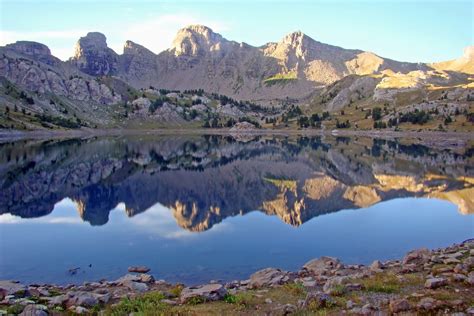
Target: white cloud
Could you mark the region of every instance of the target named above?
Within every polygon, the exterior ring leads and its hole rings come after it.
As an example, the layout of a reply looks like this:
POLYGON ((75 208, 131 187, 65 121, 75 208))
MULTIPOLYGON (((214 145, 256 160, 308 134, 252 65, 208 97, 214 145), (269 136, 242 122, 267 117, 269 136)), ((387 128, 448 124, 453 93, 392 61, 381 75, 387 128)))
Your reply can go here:
POLYGON ((155 53, 158 53, 170 47, 175 36, 178 30, 183 27, 192 24, 202 24, 208 26, 216 32, 221 32, 226 29, 225 25, 223 23, 215 21, 206 21, 194 16, 186 14, 170 14, 148 19, 130 26, 122 33, 122 41, 119 47, 111 47, 116 51, 121 53, 124 42, 128 39, 144 46, 155 53))
POLYGON ((0 215, 0 224, 15 224, 20 222, 21 220, 21 218, 16 216, 14 216, 10 214, 7 213, 5 214, 0 215))
POLYGON ((32 223, 39 224, 79 224, 83 223, 81 219, 78 216, 74 217, 55 217, 51 215, 46 216, 37 218, 23 219, 20 217, 9 214, 2 214, 0 217, 0 224, 34 224, 32 223))
POLYGON ((0 44, 1 46, 21 40, 27 40, 39 42, 47 45, 51 50, 52 54, 61 59, 66 60, 73 55, 74 46, 78 39, 91 31, 98 31, 104 33, 108 39, 108 46, 120 54, 123 52, 123 46, 126 40, 131 40, 149 49, 155 53, 158 53, 170 47, 176 33, 181 28, 190 24, 200 24, 208 26, 217 32, 221 32, 227 29, 226 23, 215 20, 211 20, 195 15, 184 13, 176 14, 156 15, 150 14, 150 16, 138 22, 134 22, 129 24, 111 25, 107 25, 94 29, 80 29, 53 31, 8 31, 0 30, 0 44))

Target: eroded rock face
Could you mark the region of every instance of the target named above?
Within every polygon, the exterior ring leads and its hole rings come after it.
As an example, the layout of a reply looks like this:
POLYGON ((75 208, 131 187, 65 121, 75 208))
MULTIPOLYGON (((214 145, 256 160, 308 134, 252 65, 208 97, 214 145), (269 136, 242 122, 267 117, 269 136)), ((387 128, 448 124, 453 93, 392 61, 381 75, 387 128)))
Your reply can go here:
POLYGON ((40 43, 29 41, 18 41, 15 43, 6 45, 6 47, 22 54, 30 56, 34 59, 50 65, 58 65, 61 61, 57 58, 51 55, 50 49, 45 45, 40 43))
POLYGON ((96 32, 90 32, 85 37, 81 37, 77 43, 75 49, 75 53, 71 60, 80 70, 90 75, 96 76, 107 75, 112 75, 118 71, 118 55, 111 49, 107 47, 106 38, 102 33, 96 32))
MULTIPOLYGON (((3 76, 13 83, 23 87, 32 92, 36 92, 40 94, 52 93, 58 96, 64 96, 77 101, 89 101, 101 104, 114 104, 122 100, 120 94, 114 94, 112 90, 104 84, 97 82, 95 79, 85 76, 72 75, 68 76, 60 69, 55 67, 45 67, 40 64, 30 60, 8 56, 4 56, 0 61, 0 76, 3 76)), ((38 61, 43 62, 47 55, 38 55, 38 61)), ((37 110, 42 111, 43 107, 38 106, 37 110)), ((39 51, 46 52, 47 47, 39 51)))
POLYGON ((173 42, 171 50, 173 50, 176 56, 184 55, 189 56, 205 55, 208 52, 219 50, 223 44, 224 38, 219 34, 215 33, 208 27, 201 25, 190 25, 190 26, 180 29, 177 34, 173 42))
POLYGON ((183 289, 181 293, 180 300, 183 304, 187 302, 193 298, 199 298, 206 301, 215 301, 223 298, 227 292, 226 288, 221 284, 206 284, 208 285, 203 285, 192 287, 187 287, 183 289))

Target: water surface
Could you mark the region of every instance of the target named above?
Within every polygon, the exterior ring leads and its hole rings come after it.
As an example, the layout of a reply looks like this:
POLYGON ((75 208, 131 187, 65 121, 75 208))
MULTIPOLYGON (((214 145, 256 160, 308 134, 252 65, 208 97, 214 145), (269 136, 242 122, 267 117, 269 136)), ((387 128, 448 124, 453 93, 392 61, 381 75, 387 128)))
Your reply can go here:
POLYGON ((239 138, 216 136, 144 137, 114 137, 60 141, 25 141, 0 144, 0 279, 16 279, 26 282, 76 283, 104 278, 113 279, 123 275, 129 265, 148 265, 156 278, 187 283, 200 283, 215 279, 229 280, 246 278, 256 270, 270 266, 297 271, 307 260, 324 255, 337 256, 347 263, 369 263, 376 259, 394 259, 415 248, 445 246, 474 237, 473 197, 474 187, 472 148, 468 145, 456 149, 432 148, 407 140, 390 141, 357 137, 286 137, 267 136, 239 138), (68 269, 80 267, 77 274, 69 275, 68 269))

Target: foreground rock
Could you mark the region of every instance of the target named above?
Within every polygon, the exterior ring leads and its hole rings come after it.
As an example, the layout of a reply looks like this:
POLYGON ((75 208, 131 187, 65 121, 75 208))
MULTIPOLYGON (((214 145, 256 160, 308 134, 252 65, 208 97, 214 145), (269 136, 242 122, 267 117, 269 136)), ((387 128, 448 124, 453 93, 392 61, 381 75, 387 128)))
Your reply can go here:
POLYGON ((252 288, 269 287, 283 284, 289 281, 290 277, 288 272, 273 268, 267 268, 254 273, 250 278, 249 287, 252 288))
POLYGON ((23 293, 27 288, 23 285, 19 283, 18 282, 5 280, 6 281, 0 281, 0 298, 4 298, 5 296, 18 294, 19 292, 23 293))
POLYGON ((409 252, 402 260, 376 261, 369 266, 359 265, 346 265, 336 258, 322 257, 307 262, 299 271, 290 272, 274 268, 266 268, 252 274, 248 280, 237 280, 225 283, 219 280, 212 281, 208 284, 186 287, 179 284, 171 284, 161 280, 156 281, 152 275, 143 273, 127 274, 114 281, 104 281, 65 286, 45 285, 25 285, 12 281, 0 281, 0 314, 36 315, 40 316, 68 314, 92 314, 105 309, 113 314, 134 314, 138 305, 145 314, 255 314, 262 315, 317 314, 324 311, 330 315, 348 314, 361 315, 410 315, 423 314, 436 315, 441 314, 474 315, 474 241, 467 241, 461 244, 434 250, 422 249, 409 252), (214 301, 226 301, 216 305, 214 301))
POLYGON ((226 288, 221 284, 209 284, 193 287, 187 287, 182 290, 180 298, 181 303, 185 303, 190 301, 191 299, 196 298, 200 299, 204 301, 214 301, 219 300, 223 298, 227 292, 226 288))

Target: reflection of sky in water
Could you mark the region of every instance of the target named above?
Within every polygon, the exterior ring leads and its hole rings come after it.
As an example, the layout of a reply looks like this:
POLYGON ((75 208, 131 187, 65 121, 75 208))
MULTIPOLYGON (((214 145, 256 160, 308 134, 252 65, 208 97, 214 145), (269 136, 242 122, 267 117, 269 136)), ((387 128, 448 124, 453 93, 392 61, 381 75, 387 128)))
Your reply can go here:
POLYGON ((459 215, 455 205, 443 200, 406 198, 383 202, 365 209, 342 211, 314 218, 297 228, 284 223, 275 216, 269 216, 257 211, 246 215, 229 218, 202 233, 192 233, 180 228, 169 210, 158 204, 146 211, 131 218, 126 217, 123 204, 119 204, 110 214, 109 222, 102 226, 92 226, 81 220, 72 201, 66 199, 57 204, 50 215, 32 219, 23 219, 8 214, 0 215, 0 279, 16 279, 26 282, 49 282, 68 283, 105 278, 113 279, 125 274, 129 265, 146 265, 152 268, 152 272, 157 278, 188 283, 197 283, 215 279, 228 279, 246 278, 255 270, 270 266, 296 270, 310 259, 324 255, 337 256, 347 263, 368 263, 376 259, 398 258, 411 249, 422 247, 436 248, 474 237, 474 215, 459 215), (82 267, 77 276, 68 276, 66 272, 71 267, 82 267))

